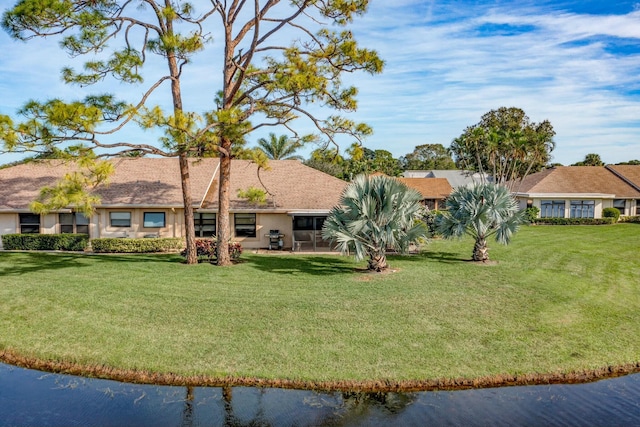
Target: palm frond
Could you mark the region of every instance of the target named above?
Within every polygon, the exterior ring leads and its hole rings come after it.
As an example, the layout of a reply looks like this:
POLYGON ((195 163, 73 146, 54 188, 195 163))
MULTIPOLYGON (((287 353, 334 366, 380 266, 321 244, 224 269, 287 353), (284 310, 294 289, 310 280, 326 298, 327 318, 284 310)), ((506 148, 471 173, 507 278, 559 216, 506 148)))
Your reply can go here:
POLYGON ((411 243, 426 237, 427 228, 421 220, 424 215, 424 209, 420 203, 421 195, 394 178, 383 176, 369 177, 362 175, 355 178, 344 191, 339 205, 333 208, 324 224, 322 236, 331 241, 344 253, 354 252, 356 259, 378 256, 388 248, 402 252, 406 251, 411 243))
POLYGON ((495 184, 485 183, 466 187, 460 187, 452 192, 445 203, 446 211, 436 219, 436 226, 437 232, 446 238, 460 237, 464 234, 468 234, 477 240, 483 240, 495 234, 496 241, 503 244, 508 244, 520 225, 524 222, 523 212, 519 210, 517 202, 511 195, 507 187, 495 184))

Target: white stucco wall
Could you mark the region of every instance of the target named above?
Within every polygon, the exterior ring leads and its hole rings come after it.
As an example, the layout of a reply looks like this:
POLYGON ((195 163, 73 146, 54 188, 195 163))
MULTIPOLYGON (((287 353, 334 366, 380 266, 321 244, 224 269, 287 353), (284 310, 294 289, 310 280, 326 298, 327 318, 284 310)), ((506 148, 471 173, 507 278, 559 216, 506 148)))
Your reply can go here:
MULTIPOLYGON (((13 234, 17 233, 18 225, 18 214, 14 213, 0 213, 0 236, 6 234, 13 234)), ((1 238, 0 239, 0 249, 3 249, 1 238)))

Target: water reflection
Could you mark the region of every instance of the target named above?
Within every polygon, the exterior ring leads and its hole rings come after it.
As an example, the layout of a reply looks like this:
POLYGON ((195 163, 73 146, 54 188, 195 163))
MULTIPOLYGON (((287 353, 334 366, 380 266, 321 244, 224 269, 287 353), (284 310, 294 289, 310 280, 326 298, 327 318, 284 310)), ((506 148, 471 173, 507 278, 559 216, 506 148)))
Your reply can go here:
POLYGON ((448 392, 392 393, 357 393, 323 392, 237 387, 231 388, 165 387, 138 385, 44 373, 0 364, 0 426, 266 426, 375 426, 379 425, 422 426, 540 426, 640 426, 640 374, 581 385, 563 385, 516 387, 448 392))

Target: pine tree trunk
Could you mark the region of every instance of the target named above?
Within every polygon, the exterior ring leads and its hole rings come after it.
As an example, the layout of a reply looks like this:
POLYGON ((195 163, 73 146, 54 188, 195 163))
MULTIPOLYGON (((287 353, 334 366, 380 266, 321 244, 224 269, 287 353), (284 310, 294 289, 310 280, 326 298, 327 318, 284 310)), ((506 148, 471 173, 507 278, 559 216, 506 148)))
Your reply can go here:
POLYGON ((197 264, 198 262, 197 252, 195 240, 195 235, 194 216, 190 184, 188 160, 185 153, 180 153, 179 158, 181 178, 182 189, 184 209, 185 229, 186 251, 186 264, 197 264))
MULTIPOLYGON (((229 210, 230 212, 230 197, 229 193, 230 185, 232 150, 232 142, 228 135, 224 134, 224 126, 231 123, 222 123, 220 131, 220 141, 218 149, 220 156, 219 179, 219 189, 218 198, 219 202, 218 213, 217 258, 217 265, 224 266, 231 264, 229 249, 229 242, 231 238, 229 210)), ((237 68, 234 58, 234 51, 235 45, 232 28, 233 28, 233 22, 227 21, 224 26, 225 34, 225 63, 223 73, 223 96, 222 109, 229 112, 233 107, 233 100, 238 87, 234 79, 235 72, 237 68)))
MULTIPOLYGON (((186 253, 186 264, 198 264, 197 251, 195 241, 195 232, 194 217, 190 184, 189 169, 189 165, 187 157, 186 148, 184 142, 178 144, 178 153, 184 209, 185 227, 186 253)), ((167 59, 171 77, 171 89, 175 117, 182 115, 183 111, 180 82, 180 71, 177 63, 177 59, 174 52, 168 52, 167 59)), ((166 25, 166 33, 173 36, 173 20, 167 18, 166 25)))
POLYGON ((481 261, 483 262, 489 260, 487 243, 485 238, 478 237, 475 242, 473 254, 473 261, 481 261))
POLYGON ((231 261, 229 251, 229 242, 231 238, 230 227, 230 209, 229 196, 231 165, 231 143, 225 138, 223 138, 223 147, 227 153, 222 152, 220 158, 219 181, 219 198, 218 219, 217 242, 217 265, 222 266, 230 265, 231 261))

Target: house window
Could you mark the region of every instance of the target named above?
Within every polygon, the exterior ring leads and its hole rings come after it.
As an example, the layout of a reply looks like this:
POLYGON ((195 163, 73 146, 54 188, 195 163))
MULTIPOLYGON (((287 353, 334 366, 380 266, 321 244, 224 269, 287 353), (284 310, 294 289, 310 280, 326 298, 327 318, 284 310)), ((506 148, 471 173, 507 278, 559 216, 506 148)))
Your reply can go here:
POLYGON ((89 234, 89 220, 86 216, 81 213, 60 213, 59 215, 60 233, 70 233, 85 234, 89 234))
POLYGON ((215 236, 216 232, 216 213, 194 213, 194 219, 195 233, 197 237, 210 237, 215 236))
POLYGON ((256 213, 238 213, 234 214, 235 232, 235 237, 256 237, 256 213))
POLYGON ((423 199, 423 204, 427 209, 432 210, 436 210, 436 200, 434 199, 423 199))
POLYGON ((624 199, 614 199, 613 203, 613 207, 619 210, 620 214, 624 216, 626 213, 626 200, 624 199))
POLYGON ((143 228, 164 228, 166 223, 165 218, 165 212, 144 212, 143 217, 143 228))
POLYGON ((20 232, 23 234, 36 234, 40 233, 40 214, 24 213, 19 214, 20 232))
POLYGON ((594 218, 595 205, 595 201, 591 200, 572 200, 570 203, 571 207, 570 210, 570 218, 594 218))
POLYGON ((564 218, 565 214, 565 200, 542 200, 541 205, 540 218, 564 218))
POLYGON ((131 227, 131 212, 110 212, 110 223, 111 227, 131 227))

